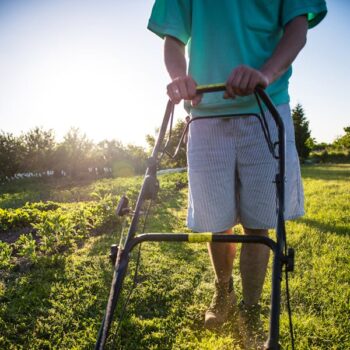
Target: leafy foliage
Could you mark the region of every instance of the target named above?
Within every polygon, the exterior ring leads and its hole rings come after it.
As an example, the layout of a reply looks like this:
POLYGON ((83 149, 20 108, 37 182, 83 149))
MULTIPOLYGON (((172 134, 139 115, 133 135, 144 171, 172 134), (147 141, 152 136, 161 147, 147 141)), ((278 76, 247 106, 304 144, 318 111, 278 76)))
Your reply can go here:
POLYGON ((41 128, 36 127, 25 134, 23 136, 24 157, 22 165, 22 170, 24 171, 29 170, 37 172, 43 172, 53 167, 53 157, 55 146, 55 138, 53 130, 46 131, 41 128))
POLYGON ((36 262, 38 258, 37 254, 37 250, 36 241, 33 239, 32 234, 22 234, 16 242, 17 252, 19 256, 25 257, 30 261, 32 262, 36 262))
POLYGON ((41 217, 42 213, 40 210, 36 209, 30 210, 32 209, 8 209, 8 210, 0 208, 0 232, 3 231, 3 232, 13 230, 17 230, 22 228, 29 227, 31 223, 35 223, 41 217))
POLYGON ((345 135, 342 136, 336 139, 333 145, 335 148, 342 149, 350 151, 350 126, 344 128, 345 135))
POLYGON ((339 137, 331 144, 321 143, 317 144, 317 143, 313 145, 312 150, 310 154, 310 161, 317 163, 350 163, 350 127, 344 127, 345 135, 339 137))
POLYGON ((18 172, 21 171, 21 167, 24 154, 24 149, 23 144, 21 138, 17 138, 10 133, 1 132, 0 135, 0 180, 4 181, 18 172))
POLYGON ((10 244, 0 241, 0 270, 7 269, 11 267, 12 266, 11 261, 11 257, 13 249, 10 244))

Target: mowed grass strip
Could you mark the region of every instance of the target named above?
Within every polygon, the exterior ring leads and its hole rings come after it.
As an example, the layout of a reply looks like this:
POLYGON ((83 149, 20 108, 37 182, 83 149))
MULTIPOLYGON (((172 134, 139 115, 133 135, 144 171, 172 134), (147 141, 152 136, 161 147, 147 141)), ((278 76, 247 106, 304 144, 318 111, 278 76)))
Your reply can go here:
MULTIPOLYGON (((109 245, 119 241, 120 226, 109 231, 87 239, 83 247, 63 254, 43 257, 35 264, 26 269, 15 269, 0 275, 0 349, 92 349, 107 300, 112 274, 112 268, 108 261, 109 245)), ((296 249, 296 271, 290 275, 291 300, 296 338, 296 349, 350 349, 350 272, 349 263, 350 243, 349 238, 350 226, 348 217, 350 204, 350 165, 345 165, 303 167, 303 174, 306 199, 306 214, 303 218, 287 224, 288 244, 296 249)), ((118 336, 109 343, 110 348, 134 350, 140 349, 204 349, 208 350, 243 349, 235 315, 217 333, 203 329, 203 315, 211 299, 213 275, 207 254, 205 244, 161 243, 147 243, 142 246, 137 288, 133 292, 118 336)), ((161 190, 158 201, 152 211, 146 228, 146 232, 186 232, 185 223, 187 189, 178 185, 186 182, 186 174, 161 175, 161 190)), ((90 199, 92 192, 122 194, 116 188, 125 190, 121 179, 101 181, 95 184, 74 187, 74 197, 90 199)), ((262 298, 262 319, 267 330, 268 324, 271 270, 269 270, 262 298)), ((281 320, 281 342, 283 350, 290 348, 284 293, 281 320)), ((126 296, 131 287, 137 252, 133 251, 122 299, 126 296)), ((237 296, 241 299, 241 291, 238 262, 233 272, 237 296)), ((127 183, 130 193, 134 194, 138 191, 140 181, 128 179, 127 183)), ((3 194, 7 204, 11 203, 11 196, 3 194)), ((73 196, 67 196, 71 202, 73 196)))

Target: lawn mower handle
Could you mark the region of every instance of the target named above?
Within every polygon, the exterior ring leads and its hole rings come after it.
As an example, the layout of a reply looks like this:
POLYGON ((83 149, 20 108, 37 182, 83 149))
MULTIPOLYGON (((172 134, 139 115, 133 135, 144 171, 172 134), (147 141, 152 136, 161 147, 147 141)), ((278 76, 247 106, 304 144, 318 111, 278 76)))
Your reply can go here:
MULTIPOLYGON (((199 94, 224 91, 226 90, 226 84, 224 83, 218 83, 214 84, 202 85, 197 85, 196 90, 197 93, 199 94)), ((259 93, 260 95, 260 93, 265 90, 260 86, 258 86, 255 88, 255 92, 259 93)))
POLYGON ((199 85, 197 85, 196 90, 197 93, 200 94, 214 92, 225 91, 226 89, 226 84, 224 83, 217 83, 217 84, 199 85))
MULTIPOLYGON (((278 127, 281 127, 281 122, 276 120, 281 118, 275 117, 279 115, 279 114, 270 98, 266 92, 265 91, 263 87, 258 85, 254 90, 254 94, 256 94, 259 96, 273 116, 275 120, 278 125, 278 127)), ((224 83, 218 83, 214 84, 202 85, 197 85, 196 89, 196 93, 199 94, 209 93, 216 92, 224 92, 226 89, 226 84, 224 83)))

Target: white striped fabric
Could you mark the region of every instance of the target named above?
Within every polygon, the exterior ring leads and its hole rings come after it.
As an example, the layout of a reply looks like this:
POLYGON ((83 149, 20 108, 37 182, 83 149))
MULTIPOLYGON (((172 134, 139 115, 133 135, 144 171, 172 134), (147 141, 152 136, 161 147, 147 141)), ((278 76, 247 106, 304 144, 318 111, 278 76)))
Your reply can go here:
MULTIPOLYGON (((238 223, 247 228, 256 229, 264 229, 275 228, 277 207, 276 197, 275 176, 278 170, 277 160, 273 158, 268 148, 259 120, 253 116, 241 116, 243 117, 195 120, 190 125, 187 154, 188 160, 189 192, 189 199, 187 223, 189 228, 196 232, 222 232, 238 223)), ((293 219, 304 214, 303 196, 298 155, 295 146, 293 125, 289 105, 285 104, 277 107, 284 121, 286 132, 286 172, 285 219, 293 219)), ((274 122, 270 114, 266 111, 266 117, 273 142, 277 141, 277 130, 274 122)))

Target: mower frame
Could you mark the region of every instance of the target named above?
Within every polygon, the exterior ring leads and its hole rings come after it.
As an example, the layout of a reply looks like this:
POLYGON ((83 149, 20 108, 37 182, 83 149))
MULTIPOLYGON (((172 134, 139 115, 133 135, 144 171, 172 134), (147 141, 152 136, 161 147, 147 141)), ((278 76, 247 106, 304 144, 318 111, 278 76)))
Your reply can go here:
MULTIPOLYGON (((205 242, 256 243, 263 244, 269 247, 273 253, 271 299, 269 330, 268 338, 265 344, 265 350, 275 350, 280 349, 279 340, 279 330, 281 295, 281 286, 283 267, 288 271, 294 271, 294 252, 292 248, 287 249, 284 213, 285 185, 285 131, 283 121, 278 111, 269 97, 262 88, 256 87, 255 94, 258 100, 262 101, 275 121, 278 131, 278 172, 275 177, 278 202, 276 236, 276 240, 267 237, 255 235, 248 235, 201 233, 148 233, 136 235, 139 220, 142 207, 145 201, 155 199, 159 188, 159 183, 157 179, 157 169, 159 161, 159 154, 165 151, 162 147, 168 126, 174 110, 174 104, 170 101, 168 102, 160 130, 151 155, 148 161, 148 165, 136 203, 135 208, 132 212, 132 217, 127 236, 123 245, 112 245, 112 254, 114 266, 113 278, 105 314, 99 332, 94 350, 100 350, 104 349, 115 311, 121 292, 129 261, 130 254, 134 247, 144 242, 185 242, 194 243, 205 242)), ((213 84, 215 85, 198 86, 196 92, 200 94, 221 91, 225 91, 225 84, 213 84)), ((131 213, 127 198, 123 195, 117 209, 117 215, 122 216, 131 213)), ((190 123, 207 117, 195 117, 187 124, 183 134, 184 135, 190 123)), ((215 118, 226 117, 235 117, 232 115, 215 116, 215 118)))

